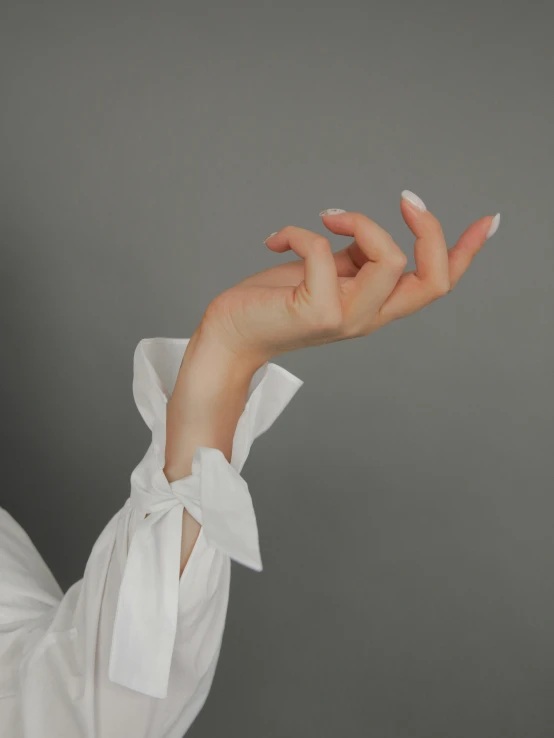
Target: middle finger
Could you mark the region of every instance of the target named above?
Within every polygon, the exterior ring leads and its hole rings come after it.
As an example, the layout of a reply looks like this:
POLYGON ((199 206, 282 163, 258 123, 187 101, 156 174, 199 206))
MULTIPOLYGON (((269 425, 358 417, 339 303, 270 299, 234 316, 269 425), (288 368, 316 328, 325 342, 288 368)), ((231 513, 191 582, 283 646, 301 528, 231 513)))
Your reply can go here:
POLYGON ((372 312, 382 304, 394 288, 407 263, 407 257, 396 244, 388 232, 362 213, 350 212, 328 215, 322 214, 324 225, 335 234, 355 237, 353 242, 343 253, 346 258, 350 258, 358 271, 353 280, 350 295, 349 294, 353 320, 369 320, 372 312), (365 263, 361 262, 365 256, 365 263))

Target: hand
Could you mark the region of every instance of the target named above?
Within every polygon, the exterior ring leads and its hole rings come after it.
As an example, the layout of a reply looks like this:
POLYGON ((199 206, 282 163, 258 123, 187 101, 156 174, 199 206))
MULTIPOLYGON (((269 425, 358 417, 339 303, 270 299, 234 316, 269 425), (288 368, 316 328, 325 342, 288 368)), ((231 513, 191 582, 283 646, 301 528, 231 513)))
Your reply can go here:
POLYGON ((203 329, 240 357, 251 357, 257 365, 278 354, 301 348, 367 335, 390 322, 419 310, 452 290, 486 240, 498 227, 499 216, 486 216, 470 225, 453 248, 447 247, 440 222, 431 212, 413 205, 421 200, 405 190, 401 202, 401 212, 406 223, 415 236, 415 271, 405 272, 407 258, 388 233, 366 215, 354 212, 322 213, 323 224, 333 233, 355 238, 346 248, 334 253, 326 236, 299 227, 287 226, 267 239, 265 244, 274 252, 294 251, 300 259, 262 271, 243 280, 214 299, 205 312, 203 329))
MULTIPOLYGON (((466 270, 474 256, 498 224, 498 216, 483 218, 470 225, 453 248, 447 249, 439 221, 429 211, 420 211, 404 198, 401 207, 403 217, 415 236, 415 272, 404 272, 407 259, 386 231, 361 213, 323 214, 323 222, 331 232, 355 238, 350 245, 334 254, 325 236, 289 225, 266 240, 271 251, 284 252, 291 249, 301 258, 250 276, 213 299, 187 346, 167 412, 167 435, 164 470, 169 482, 190 475, 193 454, 199 445, 219 448, 230 462, 234 432, 244 405, 253 372, 272 356, 306 346, 312 346, 369 334, 388 322, 418 310, 451 290, 466 270)), ((182 574, 198 535, 200 525, 184 509, 181 560, 182 574)))

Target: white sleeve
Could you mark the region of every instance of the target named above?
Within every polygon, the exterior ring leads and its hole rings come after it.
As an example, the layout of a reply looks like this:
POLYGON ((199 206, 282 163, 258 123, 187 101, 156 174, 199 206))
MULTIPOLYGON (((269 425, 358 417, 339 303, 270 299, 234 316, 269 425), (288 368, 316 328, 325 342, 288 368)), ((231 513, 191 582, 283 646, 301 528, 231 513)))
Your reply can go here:
POLYGON ((48 625, 30 635, 20 672, 24 738, 44 737, 44 720, 49 720, 49 734, 109 738, 131 735, 135 738, 180 738, 192 723, 208 697, 220 650, 228 603, 231 559, 260 572, 262 568, 256 519, 247 483, 240 474, 254 439, 269 428, 304 382, 277 364, 266 363, 253 375, 245 407, 234 434, 230 464, 219 449, 197 447, 190 476, 170 484, 164 476, 166 405, 174 386, 188 339, 155 338, 142 340, 135 351, 133 389, 136 405, 152 433, 152 441, 144 457, 132 473, 130 497, 100 535, 88 559, 83 579, 68 590, 48 625), (185 568, 179 579, 183 506, 202 526, 185 568))

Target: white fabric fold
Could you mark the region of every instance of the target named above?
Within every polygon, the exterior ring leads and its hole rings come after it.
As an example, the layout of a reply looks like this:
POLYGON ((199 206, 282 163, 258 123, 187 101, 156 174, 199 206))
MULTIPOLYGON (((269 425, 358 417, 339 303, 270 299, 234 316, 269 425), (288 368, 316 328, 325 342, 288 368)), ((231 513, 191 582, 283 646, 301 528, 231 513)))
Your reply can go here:
POLYGON ((255 512, 247 483, 240 474, 254 439, 270 427, 304 382, 283 367, 267 362, 257 370, 251 381, 246 404, 235 431, 230 464, 219 449, 198 446, 193 459, 191 475, 170 484, 165 476, 166 403, 173 389, 188 339, 143 339, 135 350, 133 391, 137 407, 152 433, 152 442, 145 456, 131 476, 131 493, 129 502, 137 512, 139 519, 130 546, 119 595, 112 640, 109 670, 110 681, 157 698, 166 698, 178 620, 179 600, 179 579, 183 507, 201 524, 206 543, 247 567, 261 572, 262 564, 255 512))

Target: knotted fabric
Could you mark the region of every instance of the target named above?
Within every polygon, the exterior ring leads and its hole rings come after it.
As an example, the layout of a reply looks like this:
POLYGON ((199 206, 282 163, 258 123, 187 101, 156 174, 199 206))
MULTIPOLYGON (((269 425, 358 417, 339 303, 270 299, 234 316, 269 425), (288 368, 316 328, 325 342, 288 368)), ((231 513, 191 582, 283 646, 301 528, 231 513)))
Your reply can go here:
POLYGON ((221 450, 200 446, 195 451, 190 475, 169 484, 165 475, 166 409, 189 339, 143 339, 138 345, 134 357, 133 393, 138 409, 152 433, 152 442, 143 459, 132 473, 129 504, 137 511, 138 521, 129 549, 120 589, 112 639, 109 672, 110 681, 159 699, 167 696, 170 668, 177 629, 183 507, 187 510, 202 527, 206 542, 239 563, 257 571, 263 570, 256 518, 248 486, 240 473, 255 438, 268 429, 304 382, 279 365, 266 362, 252 377, 245 406, 235 430, 230 464, 221 450))

